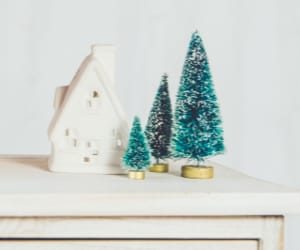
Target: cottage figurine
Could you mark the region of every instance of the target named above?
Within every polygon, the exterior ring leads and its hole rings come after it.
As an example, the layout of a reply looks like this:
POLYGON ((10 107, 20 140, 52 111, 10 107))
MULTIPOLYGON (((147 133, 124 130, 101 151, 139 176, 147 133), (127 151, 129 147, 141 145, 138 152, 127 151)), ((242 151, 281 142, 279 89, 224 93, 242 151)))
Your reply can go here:
POLYGON ((67 86, 57 87, 54 101, 55 113, 48 132, 52 147, 51 155, 49 158, 49 170, 57 172, 84 172, 108 174, 118 174, 123 172, 121 166, 121 158, 125 150, 128 138, 129 128, 126 116, 116 95, 114 87, 114 58, 115 50, 113 46, 107 45, 93 45, 91 53, 83 62, 71 83, 67 86))

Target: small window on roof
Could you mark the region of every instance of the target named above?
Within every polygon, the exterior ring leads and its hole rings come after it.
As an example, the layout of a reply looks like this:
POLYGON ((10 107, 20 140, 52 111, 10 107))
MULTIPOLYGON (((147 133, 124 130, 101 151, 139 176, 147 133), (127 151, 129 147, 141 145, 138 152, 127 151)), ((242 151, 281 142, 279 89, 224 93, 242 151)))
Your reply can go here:
POLYGON ((98 98, 99 96, 99 92, 95 90, 92 92, 92 97, 94 98, 98 98))

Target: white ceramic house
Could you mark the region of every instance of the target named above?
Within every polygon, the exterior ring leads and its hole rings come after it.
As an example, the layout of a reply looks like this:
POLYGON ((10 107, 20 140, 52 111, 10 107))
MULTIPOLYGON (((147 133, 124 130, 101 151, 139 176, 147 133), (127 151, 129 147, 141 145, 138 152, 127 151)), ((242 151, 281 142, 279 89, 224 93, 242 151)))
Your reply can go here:
POLYGON ((115 92, 114 85, 114 58, 115 50, 113 46, 109 45, 93 45, 91 54, 84 60, 72 81, 69 85, 57 88, 54 102, 55 110, 55 114, 49 128, 49 136, 52 146, 51 156, 49 158, 49 168, 51 171, 64 172, 88 172, 108 174, 118 174, 123 172, 121 165, 121 158, 124 152, 128 138, 129 129, 126 116, 120 104, 115 92))

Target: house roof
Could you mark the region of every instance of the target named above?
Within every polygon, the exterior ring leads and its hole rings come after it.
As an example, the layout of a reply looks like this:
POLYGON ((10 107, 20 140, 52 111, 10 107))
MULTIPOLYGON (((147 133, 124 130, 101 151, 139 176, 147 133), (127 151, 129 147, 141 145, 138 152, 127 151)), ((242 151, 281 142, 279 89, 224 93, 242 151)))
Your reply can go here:
POLYGON ((126 122, 126 125, 129 130, 126 115, 119 101, 113 88, 113 71, 109 72, 113 67, 113 59, 109 58, 114 56, 114 47, 110 45, 93 45, 92 48, 92 53, 85 58, 74 77, 69 85, 62 101, 60 105, 56 110, 53 118, 50 124, 48 131, 48 135, 51 140, 57 133, 57 129, 64 118, 64 115, 67 110, 71 109, 70 101, 73 96, 73 94, 80 85, 86 83, 83 81, 81 81, 87 71, 92 67, 94 68, 97 75, 97 77, 105 89, 108 96, 112 104, 117 116, 122 120, 126 122), (107 60, 109 67, 103 67, 107 60))

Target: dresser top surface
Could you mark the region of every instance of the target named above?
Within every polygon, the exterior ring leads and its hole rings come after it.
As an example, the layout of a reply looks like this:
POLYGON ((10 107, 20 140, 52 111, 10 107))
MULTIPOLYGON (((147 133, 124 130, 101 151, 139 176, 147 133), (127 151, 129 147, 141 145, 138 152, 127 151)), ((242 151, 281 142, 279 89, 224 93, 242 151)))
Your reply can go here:
POLYGON ((207 180, 188 179, 180 177, 179 164, 171 164, 171 170, 170 174, 147 173, 145 180, 141 181, 129 180, 126 175, 117 175, 54 173, 47 171, 47 156, 28 157, 16 156, 14 157, 0 157, 0 216, 40 216, 140 216, 181 215, 192 216, 229 215, 270 215, 295 214, 300 213, 300 192, 296 190, 253 178, 217 164, 213 164, 215 169, 215 178, 207 180))

